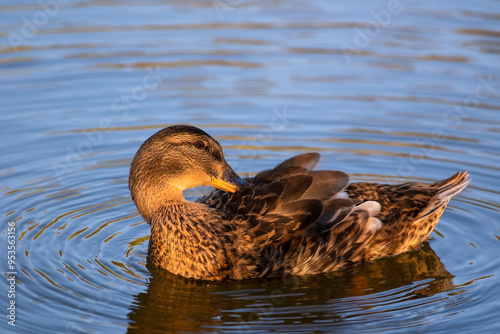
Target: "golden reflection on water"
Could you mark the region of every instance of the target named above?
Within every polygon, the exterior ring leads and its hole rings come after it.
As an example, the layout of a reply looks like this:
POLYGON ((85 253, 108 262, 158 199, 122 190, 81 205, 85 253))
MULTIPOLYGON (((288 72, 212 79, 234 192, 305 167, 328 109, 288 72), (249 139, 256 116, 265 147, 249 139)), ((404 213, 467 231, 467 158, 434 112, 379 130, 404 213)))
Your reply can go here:
POLYGON ((108 33, 112 32, 143 31, 165 31, 188 30, 205 30, 236 29, 249 29, 247 30, 258 29, 266 30, 275 29, 338 29, 353 28, 364 25, 362 23, 354 22, 330 22, 326 21, 322 22, 297 22, 275 23, 249 22, 235 23, 227 22, 195 23, 177 24, 124 25, 99 25, 75 27, 53 28, 48 28, 40 29, 39 34, 49 35, 58 34, 96 33, 103 32, 108 33))
MULTIPOLYGON (((149 240, 149 235, 141 237, 140 237, 129 242, 128 243, 128 249, 126 253, 126 254, 127 259, 130 255, 130 253, 134 251, 135 247, 136 247, 143 244, 149 240)), ((141 224, 148 224, 146 223, 141 221, 140 225, 141 224)))
POLYGON ((99 68, 103 67, 114 68, 133 68, 144 69, 160 67, 163 68, 191 67, 218 66, 240 67, 243 68, 255 68, 263 66, 259 63, 253 62, 236 61, 220 60, 188 60, 184 61, 156 62, 136 62, 131 64, 117 63, 102 63, 95 66, 99 68))
MULTIPOLYGON (((92 132, 101 132, 132 131, 145 130, 154 129, 159 130, 167 126, 175 125, 171 123, 161 123, 157 124, 153 124, 134 126, 121 126, 102 128, 89 128, 51 132, 46 135, 53 136, 65 134, 79 133, 92 132)), ((219 123, 217 124, 197 124, 195 123, 190 125, 208 129, 210 128, 223 129, 261 129, 265 127, 263 126, 248 124, 219 123)))
POLYGON ((215 38, 212 42, 219 44, 232 44, 253 45, 265 45, 269 44, 267 41, 259 39, 236 38, 215 38))
POLYGON ((85 236, 84 239, 87 239, 94 236, 100 232, 105 228, 114 223, 123 221, 132 218, 137 217, 140 215, 138 213, 134 213, 134 214, 129 215, 110 220, 105 223, 101 225, 96 229, 92 232, 85 236))
MULTIPOLYGON (((96 258, 95 260, 94 258, 95 263, 97 263, 99 268, 103 269, 105 271, 98 271, 108 277, 107 273, 115 277, 133 284, 140 285, 146 285, 143 283, 141 283, 137 281, 132 280, 123 276, 119 274, 119 272, 123 272, 123 267, 124 268, 123 264, 121 264, 117 267, 121 268, 115 271, 116 268, 111 268, 107 266, 96 258)), ((145 277, 142 277, 138 275, 133 272, 131 274, 127 272, 127 274, 132 275, 130 276, 141 278, 139 279, 145 280, 145 277)), ((112 265, 116 267, 118 265, 115 263, 111 262, 112 265)), ((95 270, 99 270, 96 266, 95 270)))
MULTIPOLYGON (((436 135, 431 133, 421 132, 400 131, 380 130, 371 129, 365 128, 358 128, 354 127, 344 131, 348 133, 373 134, 388 135, 396 137, 421 138, 430 138, 432 139, 436 137, 436 135)), ((469 137, 455 136, 444 134, 438 137, 445 142, 450 140, 455 141, 461 141, 465 142, 478 143, 479 141, 478 139, 469 137)))
POLYGON ((36 272, 48 282, 55 287, 64 291, 69 291, 69 289, 63 287, 55 282, 44 273, 38 269, 36 268, 31 268, 36 272))
POLYGON ((396 147, 403 147, 414 148, 431 149, 440 151, 460 153, 465 153, 463 150, 451 149, 447 147, 441 146, 436 145, 432 143, 420 143, 412 142, 414 143, 404 142, 386 141, 370 139, 339 138, 329 138, 321 140, 328 143, 349 144, 357 144, 376 145, 382 147, 387 147, 391 146, 396 147))
POLYGON ((461 28, 457 30, 457 33, 462 34, 471 35, 475 35, 493 37, 500 37, 500 31, 487 30, 481 29, 465 28, 461 28))
MULTIPOLYGON (((95 204, 72 210, 68 212, 62 214, 58 216, 46 225, 42 227, 40 231, 33 237, 33 241, 37 239, 47 230, 57 223, 63 218, 71 216, 70 220, 76 219, 92 213, 109 209, 130 201, 129 199, 124 201, 123 198, 111 200, 98 204, 95 204), (80 213, 76 215, 76 213, 80 213)), ((70 238, 71 239, 85 230, 80 230, 74 233, 70 238)), ((64 229, 68 225, 62 225, 58 230, 64 229)))
POLYGON ((40 223, 35 223, 32 220, 33 224, 30 224, 32 225, 27 224, 28 228, 21 232, 18 238, 18 241, 21 241, 25 236, 28 233, 40 225, 40 223))
POLYGON ((31 62, 35 61, 35 58, 31 57, 21 56, 17 57, 7 58, 1 58, 0 60, 0 64, 9 64, 27 62, 31 62))

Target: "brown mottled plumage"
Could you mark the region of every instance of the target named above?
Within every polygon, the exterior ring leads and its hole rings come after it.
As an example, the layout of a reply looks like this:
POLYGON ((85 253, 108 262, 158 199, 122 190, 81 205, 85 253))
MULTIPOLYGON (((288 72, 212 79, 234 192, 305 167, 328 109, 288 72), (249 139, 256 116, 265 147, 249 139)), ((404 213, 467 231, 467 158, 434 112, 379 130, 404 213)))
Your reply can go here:
POLYGON ((131 166, 129 184, 133 200, 142 216, 151 226, 149 257, 154 264, 180 276, 207 280, 244 279, 285 275, 300 275, 330 272, 361 262, 394 255, 417 248, 433 230, 450 199, 465 188, 469 182, 467 172, 458 173, 450 178, 433 184, 407 183, 400 185, 387 185, 371 183, 349 183, 348 175, 339 171, 312 171, 319 161, 319 153, 309 153, 296 156, 246 181, 239 178, 225 161, 221 146, 211 137, 200 129, 190 126, 178 125, 163 129, 148 139, 136 153, 131 166), (219 188, 195 202, 186 201, 181 193, 184 189, 211 184, 219 188))

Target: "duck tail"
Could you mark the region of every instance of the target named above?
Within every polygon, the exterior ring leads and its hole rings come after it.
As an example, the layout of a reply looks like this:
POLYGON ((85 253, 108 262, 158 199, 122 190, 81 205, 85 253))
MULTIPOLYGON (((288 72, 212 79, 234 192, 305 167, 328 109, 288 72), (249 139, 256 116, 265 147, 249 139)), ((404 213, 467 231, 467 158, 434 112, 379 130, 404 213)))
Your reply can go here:
POLYGON ((459 172, 447 179, 438 182, 433 185, 438 189, 436 196, 439 197, 442 201, 446 201, 450 199, 454 196, 461 192, 470 182, 469 175, 467 171, 459 172))
POLYGON ((437 190, 436 194, 433 197, 426 209, 421 212, 416 219, 427 216, 435 212, 439 208, 444 206, 448 203, 451 198, 461 192, 470 182, 469 173, 466 171, 462 172, 459 172, 447 179, 434 183, 431 187, 437 190))

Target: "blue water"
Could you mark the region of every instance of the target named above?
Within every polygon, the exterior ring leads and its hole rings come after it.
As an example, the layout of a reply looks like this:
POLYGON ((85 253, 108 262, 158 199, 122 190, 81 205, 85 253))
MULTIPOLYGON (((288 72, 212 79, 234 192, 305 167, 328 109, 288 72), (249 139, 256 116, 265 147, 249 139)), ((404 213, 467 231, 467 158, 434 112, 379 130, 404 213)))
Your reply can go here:
MULTIPOLYGON (((1 333, 207 333, 314 333, 495 333, 499 331, 500 222, 498 177, 500 172, 500 4, 496 1, 360 1, 352 2, 304 1, 56 1, 2 1, 0 7, 0 267, 3 273, 15 272, 16 284, 0 281, 1 333), (252 175, 300 152, 315 151, 322 153, 322 168, 347 171, 353 179, 392 183, 413 180, 430 182, 449 177, 458 170, 469 170, 473 183, 450 203, 430 241, 416 251, 326 275, 213 284, 185 280, 146 265, 149 226, 143 222, 130 198, 127 184, 129 163, 142 142, 162 127, 183 122, 201 127, 222 143, 228 163, 242 176, 252 175), (8 264, 9 224, 15 222, 15 263, 8 264), (9 324, 9 302, 15 301, 15 327, 9 324)), ((185 193, 193 200, 208 190, 196 188, 185 193)))

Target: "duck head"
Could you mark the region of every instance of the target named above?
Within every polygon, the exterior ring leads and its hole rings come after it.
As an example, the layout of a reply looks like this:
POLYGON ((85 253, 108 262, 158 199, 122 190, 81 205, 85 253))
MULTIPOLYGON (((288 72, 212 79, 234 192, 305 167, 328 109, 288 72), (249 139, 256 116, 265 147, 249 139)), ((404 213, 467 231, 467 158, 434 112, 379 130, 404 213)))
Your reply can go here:
POLYGON ((137 152, 132 162, 129 177, 129 187, 134 201, 139 211, 145 220, 149 222, 154 212, 168 201, 185 201, 182 191, 189 188, 211 185, 228 192, 236 192, 246 184, 233 170, 226 162, 223 153, 222 148, 218 142, 202 130, 192 126, 184 125, 176 125, 162 129, 144 142, 137 152))

